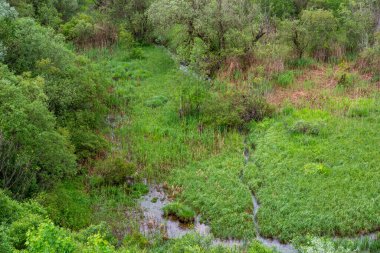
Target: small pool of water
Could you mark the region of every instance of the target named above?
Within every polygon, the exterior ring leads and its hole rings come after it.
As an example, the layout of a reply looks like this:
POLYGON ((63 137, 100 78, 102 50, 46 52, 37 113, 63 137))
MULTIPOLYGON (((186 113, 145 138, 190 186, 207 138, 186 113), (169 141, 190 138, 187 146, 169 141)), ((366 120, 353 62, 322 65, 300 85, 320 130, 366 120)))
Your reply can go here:
MULTIPOLYGON (((194 232, 206 237, 211 235, 211 228, 207 225, 200 222, 201 218, 200 216, 196 216, 194 224, 188 225, 183 224, 178 221, 166 218, 164 216, 162 208, 170 202, 162 186, 160 185, 151 185, 149 189, 149 193, 141 198, 140 205, 143 214, 143 218, 140 224, 140 232, 147 236, 161 233, 166 238, 171 239, 180 238, 189 233, 194 232)), ((231 247, 239 247, 244 245, 244 241, 229 239, 231 240, 213 239, 213 245, 221 245, 231 247)))

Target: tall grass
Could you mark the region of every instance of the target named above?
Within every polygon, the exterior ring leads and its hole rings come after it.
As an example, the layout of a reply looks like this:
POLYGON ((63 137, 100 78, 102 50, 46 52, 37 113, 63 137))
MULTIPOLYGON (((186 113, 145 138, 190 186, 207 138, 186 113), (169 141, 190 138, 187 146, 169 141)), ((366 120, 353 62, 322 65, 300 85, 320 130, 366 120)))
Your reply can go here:
POLYGON ((329 236, 352 236, 377 230, 380 224, 380 203, 379 199, 380 193, 380 150, 378 149, 380 141, 380 115, 378 99, 364 99, 357 102, 351 101, 347 106, 335 105, 344 110, 337 113, 338 109, 331 110, 334 114, 318 110, 289 110, 277 119, 273 119, 252 127, 250 138, 252 144, 255 148, 254 163, 245 172, 245 177, 251 189, 256 193, 261 205, 258 218, 262 235, 269 237, 278 237, 283 240, 288 241, 299 235, 310 234, 316 236, 324 235, 329 236))

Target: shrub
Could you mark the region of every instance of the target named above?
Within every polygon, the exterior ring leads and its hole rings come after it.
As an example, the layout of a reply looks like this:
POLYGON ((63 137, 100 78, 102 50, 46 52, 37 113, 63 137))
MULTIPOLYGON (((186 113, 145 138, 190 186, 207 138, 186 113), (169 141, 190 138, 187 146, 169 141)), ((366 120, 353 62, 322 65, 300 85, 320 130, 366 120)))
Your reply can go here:
POLYGON ((378 33, 376 37, 376 42, 374 46, 372 47, 366 48, 360 55, 359 62, 358 60, 358 65, 361 70, 365 72, 372 72, 375 76, 379 76, 380 74, 380 33, 378 33))
POLYGON ((14 252, 8 232, 5 226, 1 225, 0 226, 0 252, 5 253, 10 253, 14 252))
POLYGON ((233 92, 228 92, 223 94, 219 93, 215 93, 208 97, 202 106, 202 114, 204 123, 213 125, 220 128, 244 128, 247 123, 253 120, 256 121, 262 121, 265 117, 269 117, 273 114, 274 110, 264 99, 248 92, 235 91, 233 92))
POLYGON ((196 213, 189 207, 181 203, 177 202, 173 202, 163 207, 164 215, 167 217, 173 217, 179 220, 180 222, 187 223, 193 222, 196 215, 196 213))
POLYGON ((144 52, 142 48, 138 47, 135 47, 131 49, 129 56, 132 59, 144 59, 144 52))
POLYGON ((135 40, 132 34, 133 33, 131 33, 122 27, 120 29, 119 27, 118 41, 118 45, 122 47, 122 48, 131 49, 135 44, 135 40))
POLYGON ((23 209, 21 205, 16 201, 7 196, 3 190, 0 190, 0 211, 1 209, 0 216, 0 223, 8 223, 8 224, 18 219, 23 211, 23 209))
POLYGON ((38 229, 37 228, 38 226, 45 221, 45 219, 39 215, 31 213, 28 213, 22 217, 18 220, 12 223, 9 228, 9 235, 11 239, 11 241, 14 247, 19 250, 25 249, 26 247, 27 234, 28 230, 38 229))
POLYGON ((317 253, 321 252, 326 253, 348 253, 353 252, 349 249, 346 249, 342 247, 338 247, 334 245, 334 242, 328 239, 318 238, 310 238, 307 240, 309 240, 308 244, 305 246, 301 246, 300 248, 300 252, 303 253, 317 253))
POLYGON ((69 181, 62 183, 58 184, 51 192, 45 193, 40 193, 36 199, 40 204, 44 206, 48 213, 50 218, 54 221, 55 224, 68 228, 72 229, 77 230, 81 229, 87 226, 91 223, 91 205, 89 197, 84 191, 81 181, 69 181))
POLYGON ((101 234, 103 238, 104 239, 111 243, 112 245, 116 245, 117 244, 117 240, 112 233, 109 227, 105 222, 101 222, 100 224, 95 225, 91 225, 88 227, 80 231, 76 234, 74 236, 76 240, 80 242, 85 243, 93 236, 98 235, 96 234, 101 234))
POLYGON ((268 248, 264 246, 260 243, 257 241, 253 241, 253 244, 252 242, 249 248, 248 253, 274 253, 274 251, 273 250, 268 248))
POLYGON ((348 73, 342 73, 340 77, 338 82, 338 86, 344 87, 345 88, 349 88, 354 86, 356 82, 358 82, 360 80, 358 76, 354 74, 348 73))
POLYGON ((103 156, 109 148, 109 145, 106 140, 102 137, 88 130, 82 129, 73 130, 71 137, 71 142, 75 145, 76 149, 76 154, 79 161, 84 161, 90 158, 94 158, 103 156))
POLYGON ((300 120, 296 122, 290 127, 290 131, 293 133, 303 134, 312 135, 319 135, 320 132, 323 125, 321 122, 316 122, 300 120))
POLYGON ((277 83, 282 86, 284 87, 288 86, 294 82, 295 78, 294 72, 292 71, 286 71, 278 75, 277 79, 277 83))
POLYGON ((70 235, 67 231, 61 228, 56 227, 51 223, 47 222, 40 225, 37 230, 32 230, 27 233, 27 240, 26 244, 28 245, 28 252, 33 253, 49 252, 64 253, 70 253, 75 252, 77 245, 70 235))
POLYGON ((204 103, 207 92, 206 91, 205 84, 202 82, 195 82, 197 83, 192 82, 188 82, 182 87, 181 91, 179 105, 179 114, 181 118, 198 117, 200 116, 202 103, 204 103))
POLYGON ((124 159, 120 157, 111 157, 102 161, 98 161, 94 169, 94 174, 100 176, 104 179, 104 183, 108 185, 119 185, 124 183, 127 181, 127 177, 136 177, 136 165, 130 162, 128 162, 124 159))

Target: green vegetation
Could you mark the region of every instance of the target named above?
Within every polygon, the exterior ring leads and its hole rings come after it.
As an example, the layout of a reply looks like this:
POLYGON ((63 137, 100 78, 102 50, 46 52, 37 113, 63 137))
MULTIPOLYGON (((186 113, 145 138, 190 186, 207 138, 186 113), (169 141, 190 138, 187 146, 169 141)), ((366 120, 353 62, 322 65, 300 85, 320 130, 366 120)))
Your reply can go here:
POLYGON ((203 162, 193 164, 175 172, 173 178, 173 182, 181 187, 180 199, 186 203, 194 207, 201 215, 202 220, 209 224, 214 235, 221 238, 229 238, 248 239, 253 237, 254 233, 253 227, 252 212, 253 205, 249 189, 240 181, 239 176, 244 166, 241 153, 243 140, 236 134, 231 141, 233 149, 224 151, 227 152, 203 162))
POLYGON ((251 189, 257 196, 261 205, 258 217, 261 233, 269 237, 278 237, 283 240, 289 240, 301 234, 341 236, 352 236, 359 233, 366 233, 377 230, 378 225, 379 209, 377 198, 379 194, 378 180, 379 174, 378 160, 379 156, 378 149, 374 148, 380 140, 380 136, 377 130, 379 126, 379 98, 373 98, 350 102, 348 112, 339 115, 325 111, 304 109, 300 110, 288 111, 275 120, 268 120, 257 125, 253 125, 250 140, 255 149, 254 154, 254 161, 245 172, 245 178, 251 189))
POLYGON ((196 215, 194 211, 189 207, 183 204, 176 202, 172 202, 164 207, 163 209, 164 213, 165 216, 169 217, 173 217, 179 220, 180 222, 187 223, 194 221, 195 215, 196 215))
MULTIPOLYGON (((124 252, 236 252, 265 253, 274 252, 254 239, 276 238, 293 244, 300 253, 321 252, 379 252, 379 238, 358 237, 379 230, 380 222, 379 180, 380 106, 379 89, 380 71, 380 3, 373 0, 28 0, 0 0, 0 252, 124 252), (195 216, 211 229, 211 236, 202 236, 192 231, 181 238, 168 239, 167 226, 145 218, 138 199, 150 192, 154 184, 164 189, 167 204, 162 210, 166 219, 172 217, 194 229, 195 216), (225 239, 241 240, 239 246, 226 248, 225 239), (140 223, 154 228, 152 234, 141 234, 140 223), (256 198, 260 206, 253 210, 256 198)), ((150 204, 158 207, 163 199, 155 197, 150 204)))

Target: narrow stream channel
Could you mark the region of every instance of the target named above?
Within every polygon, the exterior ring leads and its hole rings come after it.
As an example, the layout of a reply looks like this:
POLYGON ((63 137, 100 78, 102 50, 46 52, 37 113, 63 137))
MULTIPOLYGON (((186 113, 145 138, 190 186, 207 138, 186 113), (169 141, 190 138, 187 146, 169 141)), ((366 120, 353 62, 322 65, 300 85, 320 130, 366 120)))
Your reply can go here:
MULTIPOLYGON (((257 215, 260 207, 259 203, 254 193, 252 191, 251 194, 253 206, 253 223, 256 235, 256 239, 262 243, 264 245, 270 248, 275 248, 278 252, 283 253, 296 253, 298 252, 293 245, 289 244, 283 244, 277 240, 273 239, 269 239, 263 238, 260 234, 259 224, 257 219, 257 215)), ((246 167, 248 163, 250 158, 250 152, 245 142, 244 157, 245 161, 245 165, 246 167)))

